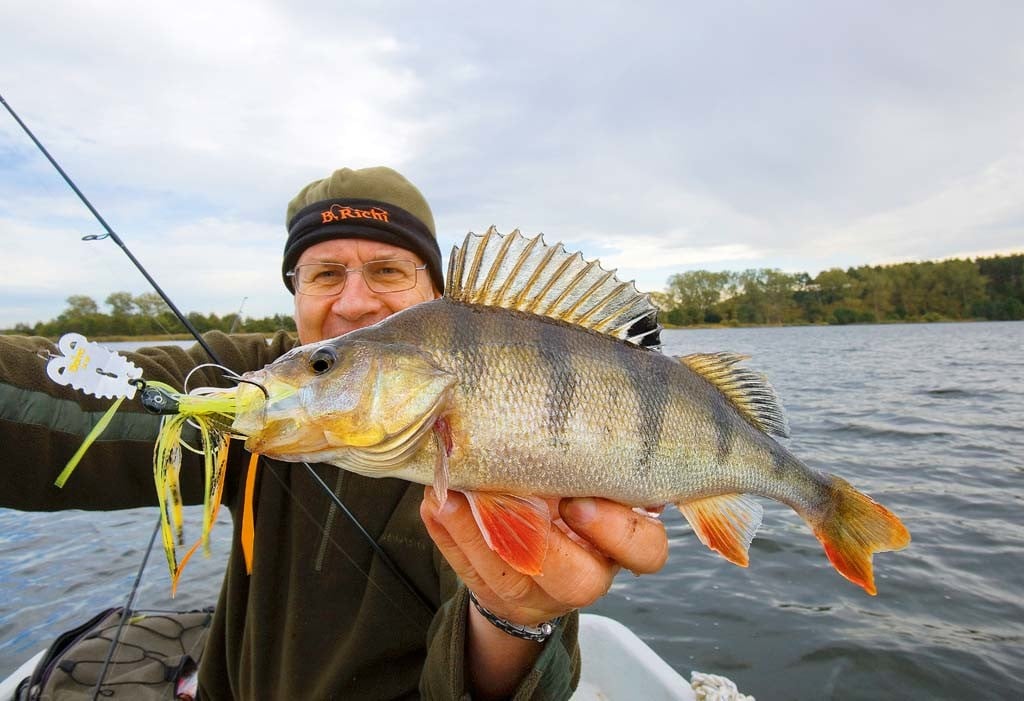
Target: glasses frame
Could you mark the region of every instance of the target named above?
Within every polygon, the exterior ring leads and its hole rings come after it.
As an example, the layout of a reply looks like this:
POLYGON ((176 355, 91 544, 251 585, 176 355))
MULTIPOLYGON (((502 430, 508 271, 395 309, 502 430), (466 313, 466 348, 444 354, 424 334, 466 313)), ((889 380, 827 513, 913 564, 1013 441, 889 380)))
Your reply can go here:
POLYGON ((329 262, 316 262, 297 265, 285 274, 292 279, 292 285, 296 294, 302 294, 307 296, 324 297, 337 295, 344 291, 350 274, 359 273, 368 289, 377 294, 389 294, 407 291, 414 288, 419 280, 415 273, 428 269, 428 265, 424 264, 417 266, 414 261, 407 259, 378 259, 365 262, 360 268, 351 268, 345 264, 329 262), (414 273, 411 285, 406 288, 391 290, 376 290, 367 278, 364 271, 367 266, 381 263, 405 263, 413 265, 414 273), (324 293, 315 293, 305 292, 300 289, 301 285, 299 281, 298 272, 301 267, 314 265, 329 266, 338 268, 345 274, 340 288, 336 291, 324 293))

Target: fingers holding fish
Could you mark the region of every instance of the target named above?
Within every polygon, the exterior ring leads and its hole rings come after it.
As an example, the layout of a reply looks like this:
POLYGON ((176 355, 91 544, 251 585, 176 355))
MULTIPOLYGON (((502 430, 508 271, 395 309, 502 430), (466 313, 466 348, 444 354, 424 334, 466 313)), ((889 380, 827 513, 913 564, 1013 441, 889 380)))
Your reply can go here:
POLYGON ((449 491, 443 507, 439 504, 435 490, 428 487, 421 505, 421 515, 429 533, 445 558, 482 605, 501 617, 523 625, 535 625, 566 613, 566 607, 562 607, 535 584, 532 577, 517 571, 491 550, 479 529, 467 499, 459 492, 449 491))
POLYGON ((572 610, 591 604, 607 592, 619 567, 599 553, 574 542, 559 529, 551 528, 543 568, 537 576, 531 576, 518 572, 491 550, 481 533, 465 498, 461 494, 450 492, 444 508, 439 509, 432 490, 428 489, 421 510, 428 531, 458 575, 474 593, 481 604, 501 617, 522 625, 533 625, 556 618, 572 610))
POLYGON ((609 500, 594 498, 563 499, 559 506, 559 511, 565 524, 605 555, 620 565, 636 574, 647 574, 659 571, 666 562, 668 554, 668 542, 666 530, 661 520, 638 512, 629 507, 609 500))
POLYGON ((534 625, 557 617, 568 611, 535 585, 532 577, 518 572, 491 550, 477 527, 467 500, 460 492, 449 492, 443 506, 439 504, 434 489, 427 487, 420 511, 426 528, 442 554, 459 577, 475 595, 481 604, 501 617, 523 625, 534 625))
POLYGON ((553 528, 550 536, 544 570, 534 581, 554 598, 573 609, 583 608, 592 604, 607 593, 615 576, 621 568, 618 563, 606 557, 589 543, 573 537, 559 529, 553 528))

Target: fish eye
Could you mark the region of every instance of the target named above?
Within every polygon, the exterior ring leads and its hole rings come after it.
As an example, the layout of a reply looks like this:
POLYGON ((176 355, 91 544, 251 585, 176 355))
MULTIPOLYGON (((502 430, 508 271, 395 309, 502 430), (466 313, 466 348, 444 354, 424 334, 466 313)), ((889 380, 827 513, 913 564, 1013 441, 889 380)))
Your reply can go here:
POLYGON ((328 346, 324 346, 315 350, 309 357, 309 367, 315 374, 320 375, 325 373, 332 368, 337 358, 335 350, 328 346))

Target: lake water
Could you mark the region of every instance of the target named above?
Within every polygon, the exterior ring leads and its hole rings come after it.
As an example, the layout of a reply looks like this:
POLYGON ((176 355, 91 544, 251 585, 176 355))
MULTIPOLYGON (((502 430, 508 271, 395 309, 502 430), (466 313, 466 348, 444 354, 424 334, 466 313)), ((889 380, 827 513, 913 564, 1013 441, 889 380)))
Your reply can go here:
MULTIPOLYGON (((747 365, 767 373, 787 407, 792 433, 786 445, 812 467, 841 475, 901 516, 914 538, 908 550, 874 556, 878 596, 870 597, 835 573, 809 529, 789 508, 765 500, 764 525, 753 543, 749 569, 734 567, 700 544, 677 512, 665 511, 671 542, 670 560, 662 572, 641 578, 621 574, 609 595, 591 610, 624 621, 687 678, 691 670, 723 674, 760 699, 1021 699, 1024 680, 1024 322, 666 331, 665 350, 672 354, 732 349, 753 356, 747 365)), ((157 518, 155 508, 109 513, 30 514, 0 509, 0 675, 5 675, 58 634, 101 608, 123 603, 157 518)), ((190 562, 176 600, 170 600, 162 553, 153 553, 137 606, 183 608, 215 602, 223 559, 229 547, 229 528, 216 530, 213 559, 190 562)), ((191 511, 186 522, 197 523, 198 511, 191 511)))

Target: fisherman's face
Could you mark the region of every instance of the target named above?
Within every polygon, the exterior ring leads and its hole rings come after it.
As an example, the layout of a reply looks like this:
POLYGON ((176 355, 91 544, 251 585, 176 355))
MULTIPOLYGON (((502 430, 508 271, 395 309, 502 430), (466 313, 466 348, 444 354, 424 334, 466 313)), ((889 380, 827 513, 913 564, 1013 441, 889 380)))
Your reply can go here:
MULTIPOLYGON (((349 274, 342 292, 329 296, 316 296, 296 294, 294 298, 295 310, 294 314, 300 343, 305 344, 335 337, 353 330, 374 324, 403 309, 439 297, 439 292, 435 290, 428 270, 417 271, 416 286, 403 292, 378 293, 370 290, 361 274, 349 274)), ((315 244, 304 250, 296 265, 318 262, 340 263, 351 269, 361 268, 367 262, 377 260, 405 259, 414 261, 417 266, 423 265, 422 259, 410 251, 379 242, 359 239, 334 239, 315 244)))

